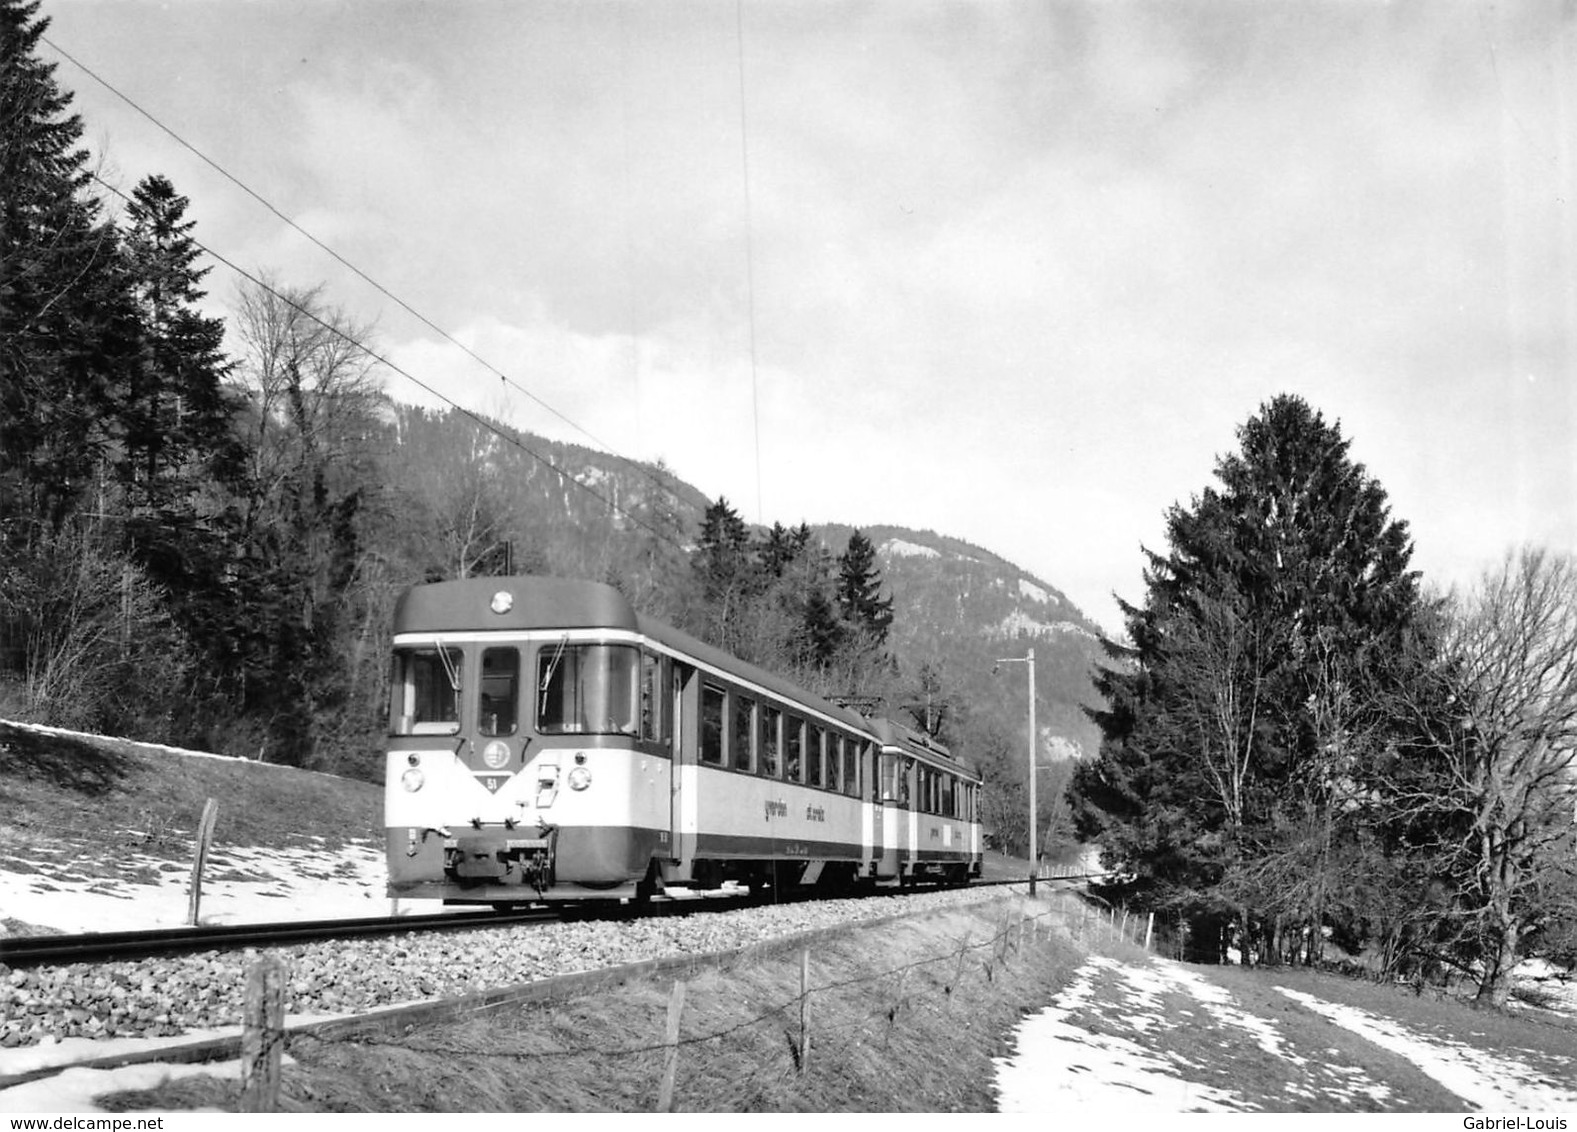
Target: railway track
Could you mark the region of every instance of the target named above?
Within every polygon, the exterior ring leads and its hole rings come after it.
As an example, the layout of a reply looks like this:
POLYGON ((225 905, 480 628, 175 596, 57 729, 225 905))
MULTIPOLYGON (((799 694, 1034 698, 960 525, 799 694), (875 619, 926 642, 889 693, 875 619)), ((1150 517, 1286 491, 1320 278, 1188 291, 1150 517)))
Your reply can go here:
MULTIPOLYGON (((452 931, 543 923, 576 917, 616 920, 642 915, 683 915, 720 906, 720 899, 658 899, 646 906, 619 905, 610 907, 531 907, 509 911, 493 910, 230 925, 210 925, 21 937, 0 939, 0 964, 13 968, 136 959, 198 951, 280 946, 344 938, 369 938, 413 932, 452 931)), ((1021 879, 972 881, 971 888, 1025 883, 1021 879)), ((1041 885, 1087 879, 1081 877, 1040 878, 1041 885)), ((827 899, 826 895, 808 892, 793 899, 827 899)), ((931 891, 923 886, 912 891, 931 891)))
POLYGON ((13 967, 136 958, 201 950, 280 945, 352 937, 370 937, 411 931, 450 930, 541 921, 547 914, 540 911, 500 913, 494 911, 231 925, 210 925, 12 938, 0 940, 0 963, 13 967))

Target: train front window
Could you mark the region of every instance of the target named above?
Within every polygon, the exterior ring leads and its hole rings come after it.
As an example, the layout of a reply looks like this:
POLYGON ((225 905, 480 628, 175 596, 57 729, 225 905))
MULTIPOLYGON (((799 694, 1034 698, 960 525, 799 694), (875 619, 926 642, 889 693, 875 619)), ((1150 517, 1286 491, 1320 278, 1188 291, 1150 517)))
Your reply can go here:
POLYGON ((514 734, 517 725, 520 663, 518 649, 511 647, 496 647, 483 650, 477 727, 480 734, 490 736, 505 736, 514 734))
POLYGON ((394 650, 391 689, 390 733, 394 735, 456 734, 460 726, 460 697, 463 686, 463 652, 456 648, 426 647, 401 647, 394 650))
POLYGON ((538 652, 537 679, 537 729, 544 734, 590 733, 635 735, 639 718, 640 650, 629 646, 589 644, 570 645, 567 640, 543 646, 538 652))

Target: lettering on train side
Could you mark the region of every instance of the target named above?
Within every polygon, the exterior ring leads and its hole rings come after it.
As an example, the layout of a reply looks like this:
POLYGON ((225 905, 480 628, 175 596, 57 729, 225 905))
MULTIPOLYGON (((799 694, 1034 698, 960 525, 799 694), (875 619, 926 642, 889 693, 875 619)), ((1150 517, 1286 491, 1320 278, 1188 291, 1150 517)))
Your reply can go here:
POLYGON ((781 817, 786 818, 788 815, 788 808, 786 802, 779 800, 769 800, 765 800, 765 817, 769 820, 774 817, 781 817))
POLYGON ((816 822, 826 822, 825 811, 823 807, 808 805, 806 809, 806 820, 816 822))

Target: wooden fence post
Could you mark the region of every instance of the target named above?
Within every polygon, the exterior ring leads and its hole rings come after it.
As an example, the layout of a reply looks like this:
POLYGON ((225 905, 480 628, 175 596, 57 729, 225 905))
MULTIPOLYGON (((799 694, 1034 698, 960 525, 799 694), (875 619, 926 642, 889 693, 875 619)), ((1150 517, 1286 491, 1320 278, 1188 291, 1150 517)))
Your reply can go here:
POLYGON ((681 1019, 686 990, 686 982, 677 979, 673 985, 668 1006, 665 1042, 666 1050, 665 1067, 658 1100, 657 1112, 673 1112, 681 1019))
POLYGON ((958 961, 955 968, 954 978, 948 988, 948 1002, 947 1007, 949 1014, 952 1010, 953 1004, 957 997, 957 992, 961 983, 965 959, 970 948, 970 941, 967 935, 959 950, 958 961))
POLYGON ((905 968, 899 971, 892 1005, 889 1011, 889 1029, 884 1033, 883 1047, 886 1048, 890 1040, 891 1034, 896 1024, 896 1020, 903 1003, 903 987, 909 969, 905 968))
POLYGON ((808 948, 802 951, 800 970, 800 1040, 799 1073, 803 1076, 806 1071, 811 1042, 809 1024, 809 966, 810 954, 808 948))
POLYGON ((1146 951, 1150 950, 1153 931, 1154 919, 1154 913, 1152 910, 1148 915, 1144 944, 1144 947, 1146 951))
POLYGON ((240 1110, 244 1112, 274 1112, 278 1110, 279 1077, 283 1042, 284 1007, 286 972, 284 965, 273 955, 266 955, 250 967, 247 973, 242 1038, 240 1110))
POLYGON ((212 839, 217 817, 218 802, 210 797, 205 803, 197 831, 189 895, 188 922, 195 927, 198 923, 202 876, 203 870, 212 839))

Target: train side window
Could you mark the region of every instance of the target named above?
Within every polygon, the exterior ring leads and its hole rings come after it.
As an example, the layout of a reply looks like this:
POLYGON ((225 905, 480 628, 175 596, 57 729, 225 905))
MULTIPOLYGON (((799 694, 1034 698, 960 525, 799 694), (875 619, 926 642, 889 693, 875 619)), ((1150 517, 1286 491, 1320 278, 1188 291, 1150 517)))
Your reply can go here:
POLYGON ((827 736, 826 759, 826 787, 830 791, 840 794, 843 790, 843 769, 842 756, 844 740, 843 736, 829 732, 827 736))
POLYGON ((807 725, 805 751, 806 781, 809 786, 819 787, 824 783, 822 745, 823 730, 815 725, 807 725))
POLYGON ((700 744, 699 758, 702 763, 719 766, 723 765, 723 746, 724 690, 708 684, 701 689, 700 744))
POLYGON ((732 696, 732 730, 730 735, 731 759, 734 769, 749 773, 754 769, 755 705, 751 699, 736 694, 732 696))
POLYGON ((759 761, 759 771, 764 776, 774 778, 780 777, 781 725, 782 714, 780 709, 763 705, 762 712, 762 730, 761 757, 759 761))
POLYGON ((664 702, 661 658, 655 654, 643 651, 641 659, 640 712, 640 737, 646 742, 661 742, 665 737, 663 726, 663 706, 664 702))
POLYGON ((843 761, 843 790, 845 794, 856 798, 860 797, 860 782, 859 777, 863 745, 859 740, 847 739, 844 744, 843 761))
POLYGON ((802 720, 790 716, 785 718, 785 779, 790 782, 803 782, 803 733, 804 725, 802 720))
POLYGON ((911 800, 911 782, 914 760, 910 759, 901 759, 898 763, 896 793, 898 804, 902 807, 909 808, 911 800))
POLYGON ((487 736, 505 736, 514 734, 517 727, 520 674, 520 657, 518 649, 511 647, 494 647, 483 650, 482 659, 477 724, 478 733, 487 736))

